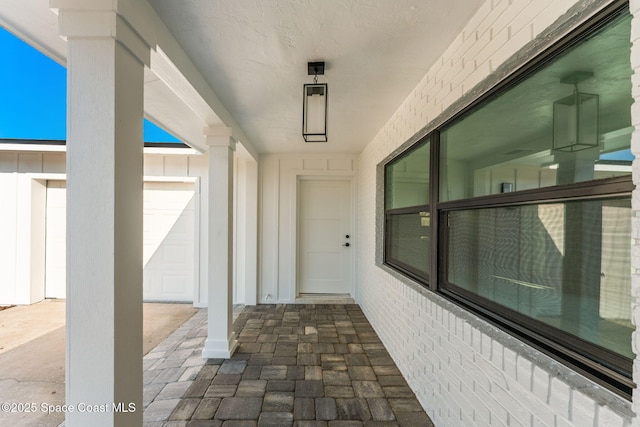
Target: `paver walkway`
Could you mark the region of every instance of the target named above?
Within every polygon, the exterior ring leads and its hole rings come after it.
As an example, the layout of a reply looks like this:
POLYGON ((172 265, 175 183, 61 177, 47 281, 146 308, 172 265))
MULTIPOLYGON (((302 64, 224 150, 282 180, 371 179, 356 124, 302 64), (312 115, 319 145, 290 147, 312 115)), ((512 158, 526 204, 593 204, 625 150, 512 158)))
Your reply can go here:
MULTIPOLYGON (((183 355, 188 357, 165 359, 156 366, 161 373, 145 375, 145 424, 149 426, 161 425, 165 427, 220 427, 271 426, 278 427, 433 426, 429 419, 361 310, 357 305, 258 305, 244 308, 234 324, 240 347, 231 359, 197 362, 192 344, 204 341, 205 327, 187 324, 182 339, 185 344, 183 355), (173 406, 167 422, 160 421, 173 406), (155 384, 154 392, 147 390, 155 384), (155 399, 163 394, 166 399, 155 399)), ((175 353, 181 344, 166 347, 175 353)), ((191 322, 205 321, 196 315, 191 322)), ((149 369, 153 362, 146 362, 149 369)))

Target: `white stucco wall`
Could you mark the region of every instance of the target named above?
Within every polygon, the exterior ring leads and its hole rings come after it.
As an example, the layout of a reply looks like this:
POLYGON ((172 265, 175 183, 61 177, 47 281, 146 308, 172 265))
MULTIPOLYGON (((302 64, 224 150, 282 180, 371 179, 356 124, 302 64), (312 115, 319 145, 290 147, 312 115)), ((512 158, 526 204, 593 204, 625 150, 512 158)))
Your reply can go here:
MULTIPOLYGON (((377 175, 379 163, 431 122, 456 101, 493 72, 504 62, 560 18, 567 20, 567 12, 573 5, 605 4, 597 1, 555 0, 526 1, 488 0, 471 20, 442 57, 431 69, 359 157, 359 233, 361 243, 358 253, 358 301, 436 426, 504 425, 513 426, 621 426, 636 425, 631 403, 617 396, 457 306, 376 264, 376 244, 382 237, 376 218, 376 199, 380 182, 377 175)), ((634 251, 634 268, 640 267, 640 245, 634 251)), ((640 282, 634 275, 634 295, 640 295, 640 282)), ((640 139, 634 136, 633 149, 638 154, 640 139)), ((634 211, 640 210, 637 192, 634 197, 634 211)), ((638 182, 640 167, 636 162, 634 180, 638 182)), ((637 17, 633 22, 634 34, 639 34, 637 17)), ((632 1, 632 10, 640 10, 640 2, 632 1)), ((634 109, 634 124, 640 120, 640 114, 634 109)), ((638 222, 636 218, 634 237, 638 240, 638 222)), ((636 324, 640 319, 640 310, 635 310, 636 324)), ((640 68, 640 60, 631 63, 640 68)), ((640 58, 634 49, 633 58, 640 58)))

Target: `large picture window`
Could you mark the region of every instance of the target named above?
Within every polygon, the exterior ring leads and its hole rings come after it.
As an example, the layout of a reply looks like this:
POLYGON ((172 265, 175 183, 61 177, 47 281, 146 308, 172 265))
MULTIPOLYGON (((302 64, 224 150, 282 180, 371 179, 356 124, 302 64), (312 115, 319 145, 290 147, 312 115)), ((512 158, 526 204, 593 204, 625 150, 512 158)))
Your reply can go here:
POLYGON ((628 398, 633 388, 631 336, 634 328, 631 322, 631 162, 634 156, 630 152, 632 95, 630 53, 630 16, 626 7, 617 7, 575 31, 552 53, 533 60, 528 66, 429 135, 426 139, 385 165, 385 263, 482 316, 628 398), (429 167, 429 156, 439 156, 429 167), (437 276, 429 274, 438 265, 437 276))

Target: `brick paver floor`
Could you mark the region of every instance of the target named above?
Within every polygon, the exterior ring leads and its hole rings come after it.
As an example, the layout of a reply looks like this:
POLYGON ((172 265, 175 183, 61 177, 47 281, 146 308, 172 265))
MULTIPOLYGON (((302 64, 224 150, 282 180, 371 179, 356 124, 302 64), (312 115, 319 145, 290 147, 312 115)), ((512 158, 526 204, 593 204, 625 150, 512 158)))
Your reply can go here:
POLYGON ((238 350, 230 360, 208 360, 200 369, 171 413, 165 426, 211 427, 288 426, 303 427, 408 426, 413 427, 434 426, 424 411, 361 310, 357 305, 259 305, 245 308, 234 324, 239 343, 238 350))

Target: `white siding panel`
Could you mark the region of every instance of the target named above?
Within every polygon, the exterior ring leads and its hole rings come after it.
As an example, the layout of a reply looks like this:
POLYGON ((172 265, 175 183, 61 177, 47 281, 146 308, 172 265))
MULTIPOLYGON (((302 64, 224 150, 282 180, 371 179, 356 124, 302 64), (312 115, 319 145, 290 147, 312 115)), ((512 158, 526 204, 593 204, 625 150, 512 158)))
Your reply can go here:
POLYGON ((43 160, 43 164, 42 168, 44 173, 66 173, 66 153, 44 153, 42 158, 43 160))
MULTIPOLYGON (((17 199, 17 174, 0 173, 0 188, 2 188, 2 205, 0 205, 0 304, 11 304, 15 301, 16 293, 16 266, 17 256, 16 251, 17 225, 17 211, 16 207, 17 199)), ((1 161, 3 157, 0 157, 0 166, 2 165, 1 161)))
POLYGON ((18 172, 33 173, 42 173, 42 153, 19 153, 18 156, 18 172))

